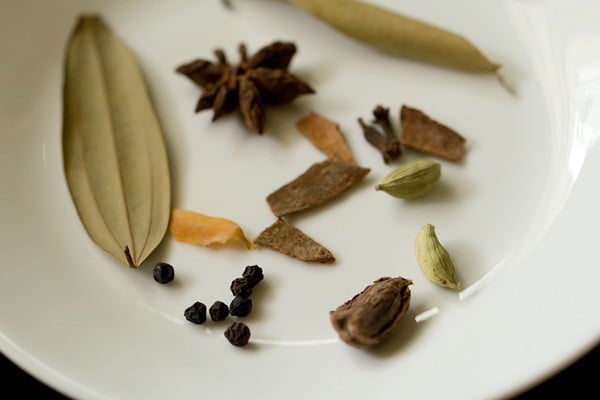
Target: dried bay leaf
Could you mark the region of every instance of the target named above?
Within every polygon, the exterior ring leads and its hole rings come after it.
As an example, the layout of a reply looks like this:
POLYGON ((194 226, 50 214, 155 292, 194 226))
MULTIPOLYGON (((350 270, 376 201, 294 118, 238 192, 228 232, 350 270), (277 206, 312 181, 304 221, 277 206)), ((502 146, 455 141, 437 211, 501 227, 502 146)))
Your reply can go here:
POLYGON ((109 254, 125 265, 137 267, 143 262, 163 239, 169 223, 171 190, 167 154, 160 126, 156 116, 141 72, 134 55, 98 16, 81 16, 68 42, 63 93, 63 130, 62 137, 64 170, 70 192, 80 218, 91 239, 109 254))
POLYGON ((342 33, 387 53, 416 60, 471 72, 488 73, 497 74, 499 65, 490 61, 467 39, 457 34, 421 21, 357 0, 289 0, 294 4, 342 33))
POLYGON ((454 130, 434 120, 420 110, 403 105, 401 109, 401 123, 402 133, 400 141, 404 145, 413 149, 426 153, 451 161, 459 161, 464 152, 464 144, 467 140, 454 130))
POLYGON ((254 243, 261 246, 268 247, 283 254, 308 262, 315 262, 329 264, 335 262, 335 258, 329 250, 314 240, 298 229, 281 219, 278 219, 275 223, 270 226, 260 233, 254 241, 254 243))
POLYGON ((314 112, 312 112, 299 120, 296 125, 298 129, 315 147, 321 151, 331 159, 344 161, 350 164, 356 164, 353 156, 348 146, 342 133, 340 132, 338 124, 331 121, 314 112))
POLYGON ((315 207, 334 199, 359 182, 369 173, 370 169, 346 163, 346 162, 328 159, 322 162, 313 164, 308 170, 295 179, 276 190, 267 197, 267 201, 273 213, 279 217, 315 207))
POLYGON ((171 215, 171 219, 169 228, 170 232, 177 241, 187 242, 203 246, 222 245, 230 245, 243 244, 247 249, 251 247, 240 226, 235 222, 225 218, 210 216, 188 210, 180 209, 173 209, 171 215))

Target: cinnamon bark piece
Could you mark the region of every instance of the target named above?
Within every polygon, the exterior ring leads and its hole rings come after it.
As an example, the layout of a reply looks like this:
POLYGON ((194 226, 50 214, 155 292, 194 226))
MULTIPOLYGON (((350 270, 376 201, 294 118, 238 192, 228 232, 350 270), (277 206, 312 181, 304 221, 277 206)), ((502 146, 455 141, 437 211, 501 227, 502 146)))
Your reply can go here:
POLYGON ((338 124, 331 121, 316 113, 312 112, 299 120, 296 125, 298 129, 315 147, 321 151, 331 159, 344 161, 350 164, 356 164, 353 156, 340 129, 338 124))
POLYGON ((401 109, 401 122, 402 132, 400 141, 402 145, 451 161, 458 161, 462 156, 464 152, 464 144, 466 139, 452 129, 434 120, 420 110, 408 107, 403 105, 401 109))
POLYGON ((268 195, 267 201, 274 214, 279 217, 287 215, 318 206, 339 196, 344 192, 359 182, 369 173, 370 169, 352 165, 342 161, 328 160, 314 164, 300 176, 268 195))
POLYGON ((254 240, 254 244, 270 248, 281 253, 303 261, 330 264, 334 262, 335 258, 329 250, 311 238, 301 231, 279 218, 276 222, 267 228, 254 240))

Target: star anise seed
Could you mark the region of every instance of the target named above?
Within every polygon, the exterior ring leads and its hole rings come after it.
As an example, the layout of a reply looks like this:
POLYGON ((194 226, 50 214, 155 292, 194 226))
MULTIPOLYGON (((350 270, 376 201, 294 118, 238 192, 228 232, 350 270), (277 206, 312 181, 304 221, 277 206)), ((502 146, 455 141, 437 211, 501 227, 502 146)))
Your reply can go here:
POLYGON ((300 95, 314 93, 313 89, 306 83, 296 76, 287 71, 296 50, 294 43, 276 41, 262 48, 249 58, 244 44, 239 45, 240 60, 238 64, 230 64, 223 49, 215 49, 216 62, 201 59, 197 59, 178 67, 176 71, 188 78, 202 89, 202 94, 197 103, 195 111, 199 112, 211 108, 213 109, 213 121, 237 109, 241 112, 245 125, 250 129, 260 134, 263 132, 265 119, 265 104, 276 105, 290 102, 300 95))

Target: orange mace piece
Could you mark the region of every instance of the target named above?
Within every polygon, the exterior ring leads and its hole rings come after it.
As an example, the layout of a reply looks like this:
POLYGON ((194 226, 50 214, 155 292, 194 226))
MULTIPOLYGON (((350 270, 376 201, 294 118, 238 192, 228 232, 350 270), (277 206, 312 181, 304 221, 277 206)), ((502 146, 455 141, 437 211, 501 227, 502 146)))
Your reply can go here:
POLYGON ((178 241, 191 243, 203 246, 226 245, 237 245, 242 244, 247 248, 251 248, 251 243, 248 241, 239 225, 233 221, 223 218, 210 216, 187 210, 174 208, 171 213, 170 230, 171 235, 178 241))

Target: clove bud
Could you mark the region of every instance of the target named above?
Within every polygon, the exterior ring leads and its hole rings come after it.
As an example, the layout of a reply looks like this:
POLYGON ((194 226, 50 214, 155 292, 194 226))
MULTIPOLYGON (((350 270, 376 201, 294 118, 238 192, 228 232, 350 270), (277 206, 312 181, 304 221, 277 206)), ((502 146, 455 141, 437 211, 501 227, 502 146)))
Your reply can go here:
POLYGON ((392 126, 389 117, 389 109, 379 105, 372 112, 374 117, 373 124, 367 125, 361 118, 357 119, 363 131, 365 139, 374 147, 380 151, 386 164, 398 158, 401 154, 400 142, 397 135, 392 126))

